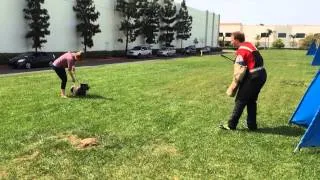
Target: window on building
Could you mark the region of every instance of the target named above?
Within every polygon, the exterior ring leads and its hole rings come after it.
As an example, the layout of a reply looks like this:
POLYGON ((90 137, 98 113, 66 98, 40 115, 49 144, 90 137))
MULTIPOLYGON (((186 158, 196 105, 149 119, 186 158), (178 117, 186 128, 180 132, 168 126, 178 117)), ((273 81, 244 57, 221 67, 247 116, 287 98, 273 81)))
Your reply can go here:
POLYGON ((225 33, 226 38, 227 37, 231 37, 232 33, 225 33))
POLYGON ((305 33, 296 33, 296 38, 305 38, 305 33))
POLYGON ((278 33, 278 38, 286 38, 286 33, 278 33))
POLYGON ((260 35, 261 38, 268 37, 267 34, 268 33, 261 33, 261 37, 260 35))
POLYGON ((219 37, 223 37, 223 33, 219 33, 219 37))

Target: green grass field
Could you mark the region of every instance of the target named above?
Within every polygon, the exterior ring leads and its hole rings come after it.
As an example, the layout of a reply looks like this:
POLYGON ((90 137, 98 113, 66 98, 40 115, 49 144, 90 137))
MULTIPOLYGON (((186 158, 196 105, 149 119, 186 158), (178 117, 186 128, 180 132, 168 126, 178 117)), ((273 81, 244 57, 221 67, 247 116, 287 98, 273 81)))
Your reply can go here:
POLYGON ((54 71, 47 71, 13 75, 0 76, 1 119, 0 134, 0 179, 291 179, 319 179, 320 148, 305 149, 293 155, 293 151, 304 132, 303 128, 288 126, 288 121, 318 69, 310 65, 312 58, 305 56, 306 51, 277 50, 262 51, 265 61, 265 66, 268 72, 268 80, 260 95, 258 109, 258 121, 260 130, 250 133, 244 126, 246 113, 242 116, 237 131, 224 131, 219 129, 218 125, 229 118, 233 105, 234 99, 226 96, 225 92, 231 81, 232 64, 218 56, 193 57, 182 59, 160 60, 132 63, 107 65, 77 69, 78 78, 89 83, 91 87, 88 98, 73 98, 63 99, 58 96, 60 82, 54 71), (86 138, 97 137, 98 145, 90 148, 80 149, 70 142, 70 137, 86 138))

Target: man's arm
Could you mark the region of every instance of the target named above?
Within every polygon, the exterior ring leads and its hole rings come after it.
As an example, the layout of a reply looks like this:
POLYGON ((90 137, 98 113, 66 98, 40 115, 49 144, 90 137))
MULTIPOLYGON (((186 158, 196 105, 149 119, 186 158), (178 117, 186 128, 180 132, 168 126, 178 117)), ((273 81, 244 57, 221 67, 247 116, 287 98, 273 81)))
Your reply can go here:
POLYGON ((243 57, 241 55, 237 55, 234 65, 234 73, 233 75, 234 79, 237 83, 241 82, 245 75, 247 69, 247 65, 246 67, 243 57))
POLYGON ((229 87, 226 92, 228 96, 233 97, 234 97, 238 89, 240 83, 244 77, 247 69, 247 66, 244 65, 244 61, 242 56, 240 55, 239 54, 236 58, 234 65, 234 69, 233 78, 231 85, 229 87))

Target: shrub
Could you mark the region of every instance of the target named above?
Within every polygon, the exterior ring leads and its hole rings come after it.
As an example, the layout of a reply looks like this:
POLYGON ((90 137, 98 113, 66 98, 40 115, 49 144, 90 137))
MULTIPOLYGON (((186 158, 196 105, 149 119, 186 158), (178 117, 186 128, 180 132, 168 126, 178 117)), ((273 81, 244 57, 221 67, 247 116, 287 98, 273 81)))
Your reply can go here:
POLYGON ((280 39, 278 39, 272 43, 272 47, 274 48, 278 48, 279 49, 284 47, 285 46, 282 40, 280 39))

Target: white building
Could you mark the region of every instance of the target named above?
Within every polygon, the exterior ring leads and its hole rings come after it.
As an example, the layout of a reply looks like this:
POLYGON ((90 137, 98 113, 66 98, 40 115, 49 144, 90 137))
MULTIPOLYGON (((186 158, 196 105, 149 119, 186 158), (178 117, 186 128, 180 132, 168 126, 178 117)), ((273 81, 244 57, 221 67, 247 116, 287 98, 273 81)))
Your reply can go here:
MULTIPOLYGON (((76 28, 77 21, 74 12, 72 8, 75 4, 75 0, 46 0, 43 8, 47 8, 50 18, 50 35, 46 36, 47 42, 41 50, 46 51, 59 52, 63 51, 84 49, 81 43, 81 37, 78 36, 76 32, 76 28)), ((28 26, 24 18, 23 7, 24 9, 27 3, 23 0, 3 0, 2 4, 3 10, 1 11, 0 20, 1 25, 0 34, 1 38, 0 45, 0 53, 16 53, 29 51, 33 51, 31 40, 27 40, 25 37, 28 27, 28 26)), ((94 47, 93 47, 87 51, 100 51, 125 50, 125 43, 118 42, 118 38, 124 38, 119 30, 120 18, 118 13, 114 9, 117 0, 94 0, 96 10, 100 12, 100 16, 98 20, 99 25, 102 32, 95 35, 94 38, 94 47)), ((219 15, 211 12, 188 8, 190 14, 193 18, 192 31, 192 35, 189 40, 183 42, 183 46, 193 44, 193 40, 197 38, 199 42, 198 47, 208 45, 213 46, 217 46, 218 42, 219 29, 220 19, 219 15)), ((139 37, 135 42, 129 44, 129 49, 135 45, 144 43, 141 37, 139 37)), ((180 41, 175 40, 172 44, 179 48, 181 43, 180 41)), ((151 48, 158 48, 159 44, 154 44, 151 48)), ((177 8, 179 8, 179 4, 177 4, 177 8)))
POLYGON ((245 25, 241 23, 220 23, 220 42, 224 36, 225 40, 228 44, 230 41, 230 37, 231 33, 236 31, 240 31, 244 33, 246 37, 246 41, 248 41, 256 44, 258 41, 261 47, 271 47, 273 42, 278 39, 281 39, 284 43, 286 48, 294 48, 299 47, 299 41, 303 39, 310 34, 316 34, 320 33, 320 25, 267 25, 263 24, 253 25, 245 25), (269 28, 273 32, 268 38, 263 37, 269 28), (297 36, 294 38, 292 38, 292 35, 297 36), (260 35, 260 39, 256 38, 260 35))

